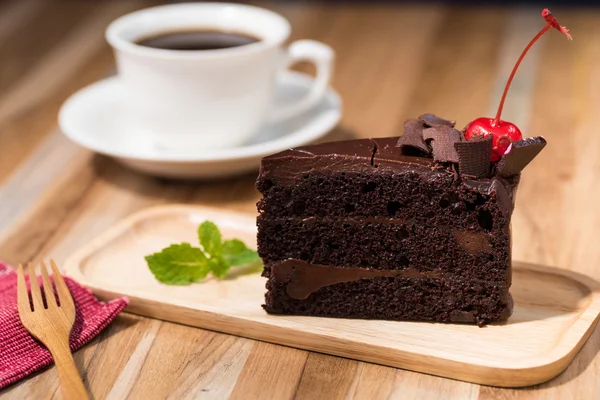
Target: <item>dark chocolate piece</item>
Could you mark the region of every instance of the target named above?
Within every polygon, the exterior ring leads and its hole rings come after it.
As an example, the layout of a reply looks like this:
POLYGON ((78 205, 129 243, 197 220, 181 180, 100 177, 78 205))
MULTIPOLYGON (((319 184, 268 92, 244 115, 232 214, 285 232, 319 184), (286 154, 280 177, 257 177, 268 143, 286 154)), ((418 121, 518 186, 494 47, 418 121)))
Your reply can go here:
POLYGON ((456 142, 454 145, 458 155, 459 171, 461 175, 468 175, 477 178, 485 177, 489 175, 491 165, 492 145, 492 135, 485 137, 475 138, 468 141, 456 142))
POLYGON ((400 137, 396 146, 404 149, 408 147, 417 149, 428 155, 432 153, 430 149, 425 142, 423 138, 423 131, 425 127, 421 121, 414 119, 408 119, 404 124, 404 134, 400 137))
POLYGON ((455 127, 456 121, 452 120, 447 120, 430 113, 426 113, 419 116, 418 119, 419 120, 429 127, 440 126, 444 126, 455 127))
POLYGON ((427 278, 439 278, 441 274, 433 273, 423 273, 410 268, 401 270, 381 270, 362 268, 352 268, 336 267, 307 263, 306 261, 295 259, 289 259, 282 262, 270 266, 272 275, 278 281, 287 283, 286 291, 289 296, 295 299, 307 299, 314 292, 323 287, 332 285, 343 282, 349 282, 364 279, 370 279, 378 277, 427 278))
POLYGON ((496 174, 503 177, 510 177, 519 174, 537 155, 545 146, 547 142, 542 136, 523 139, 511 144, 496 166, 496 174))
POLYGON ((433 151, 433 157, 436 162, 449 162, 458 163, 459 159, 458 154, 455 148, 455 143, 462 141, 462 135, 460 131, 448 126, 436 126, 434 127, 428 128, 423 131, 423 138, 426 140, 431 140, 431 144, 433 151))

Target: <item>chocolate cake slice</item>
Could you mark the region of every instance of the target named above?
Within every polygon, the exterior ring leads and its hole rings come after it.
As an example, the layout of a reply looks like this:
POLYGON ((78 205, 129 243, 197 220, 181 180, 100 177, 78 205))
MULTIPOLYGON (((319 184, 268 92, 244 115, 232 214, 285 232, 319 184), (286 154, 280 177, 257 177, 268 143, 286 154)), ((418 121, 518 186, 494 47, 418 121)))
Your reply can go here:
POLYGON ((543 139, 517 144, 508 149, 502 170, 509 173, 497 174, 491 160, 491 140, 482 137, 466 141, 462 132, 454 129, 454 122, 427 114, 405 124, 405 135, 398 137, 355 140, 314 145, 289 150, 263 158, 257 186, 263 197, 258 204, 258 251, 263 260, 267 291, 264 306, 267 313, 355 318, 476 323, 480 325, 507 319, 511 313, 511 251, 510 222, 520 170, 540 149, 524 151, 522 147, 539 145, 543 139))

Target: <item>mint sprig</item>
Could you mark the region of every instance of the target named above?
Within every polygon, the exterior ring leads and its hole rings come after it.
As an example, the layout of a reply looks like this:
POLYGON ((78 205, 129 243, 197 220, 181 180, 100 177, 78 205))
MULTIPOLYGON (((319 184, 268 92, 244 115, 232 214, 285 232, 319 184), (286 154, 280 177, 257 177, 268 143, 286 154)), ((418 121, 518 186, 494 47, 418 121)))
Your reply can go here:
POLYGON ((200 247, 194 247, 188 243, 174 244, 158 252, 144 257, 150 270, 158 281, 172 285, 184 285, 202 280, 210 273, 217 278, 224 278, 231 268, 253 264, 260 260, 257 252, 250 249, 239 239, 232 239, 223 241, 220 230, 213 222, 205 221, 198 228, 198 238, 200 247))

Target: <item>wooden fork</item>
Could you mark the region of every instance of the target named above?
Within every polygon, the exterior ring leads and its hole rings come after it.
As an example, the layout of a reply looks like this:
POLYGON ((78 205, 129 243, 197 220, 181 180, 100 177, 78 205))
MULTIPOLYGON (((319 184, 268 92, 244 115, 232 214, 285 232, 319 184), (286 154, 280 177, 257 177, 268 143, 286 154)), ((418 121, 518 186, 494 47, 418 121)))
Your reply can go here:
POLYGON ((75 309, 72 297, 55 263, 51 259, 51 263, 56 291, 60 304, 57 304, 45 264, 41 261, 41 273, 47 308, 44 307, 41 291, 32 263, 28 263, 28 268, 33 308, 31 308, 22 265, 18 265, 17 288, 17 300, 20 319, 27 331, 45 345, 52 354, 57 370, 64 399, 89 399, 85 388, 75 365, 69 346, 69 336, 75 320, 75 309))

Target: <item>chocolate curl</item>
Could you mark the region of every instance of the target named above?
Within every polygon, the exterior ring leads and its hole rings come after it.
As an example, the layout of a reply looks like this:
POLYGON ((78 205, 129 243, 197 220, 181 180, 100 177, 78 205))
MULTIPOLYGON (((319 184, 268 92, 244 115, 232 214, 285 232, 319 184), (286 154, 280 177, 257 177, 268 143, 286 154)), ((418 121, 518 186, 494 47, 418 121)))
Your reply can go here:
POLYGON ((447 120, 430 113, 426 113, 419 116, 418 120, 422 121, 427 127, 444 126, 455 127, 456 121, 452 120, 447 120))
POLYGON ((511 144, 496 166, 496 174, 502 177, 510 177, 519 174, 539 153, 545 146, 547 142, 544 138, 540 136, 516 141, 511 144))
POLYGON ((423 138, 426 140, 431 140, 431 144, 433 152, 433 157, 436 162, 447 162, 458 163, 459 159, 458 154, 454 146, 458 142, 462 141, 462 134, 457 130, 449 126, 436 126, 434 127, 428 128, 423 131, 423 138))
POLYGON ((492 147, 492 136, 488 135, 487 137, 479 136, 468 141, 458 142, 454 144, 454 146, 458 154, 459 171, 461 175, 466 175, 477 178, 485 177, 489 175, 491 165, 492 147))
POLYGON ((424 127, 422 122, 418 120, 414 119, 408 119, 404 124, 404 134, 400 137, 396 146, 404 149, 408 147, 416 149, 426 154, 426 155, 430 155, 431 151, 425 142, 423 138, 423 133, 424 127))

